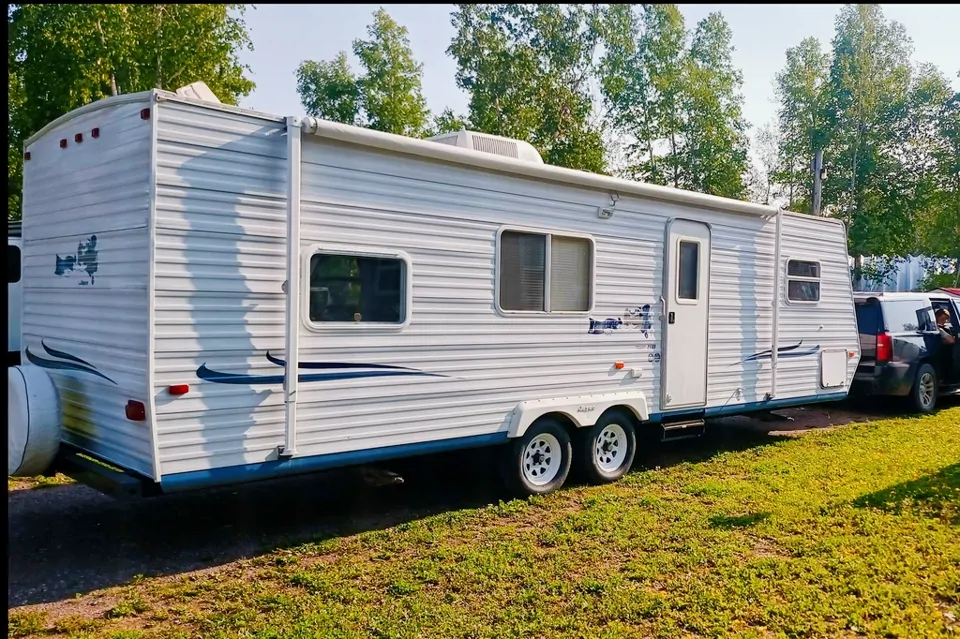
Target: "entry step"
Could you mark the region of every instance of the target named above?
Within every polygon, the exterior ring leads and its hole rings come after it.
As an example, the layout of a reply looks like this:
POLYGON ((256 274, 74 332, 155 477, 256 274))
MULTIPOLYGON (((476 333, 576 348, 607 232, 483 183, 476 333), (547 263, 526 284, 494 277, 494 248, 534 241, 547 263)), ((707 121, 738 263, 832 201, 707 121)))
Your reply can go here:
POLYGON ((670 441, 700 437, 705 433, 705 421, 701 419, 691 420, 678 422, 674 422, 661 425, 662 433, 662 441, 670 441))

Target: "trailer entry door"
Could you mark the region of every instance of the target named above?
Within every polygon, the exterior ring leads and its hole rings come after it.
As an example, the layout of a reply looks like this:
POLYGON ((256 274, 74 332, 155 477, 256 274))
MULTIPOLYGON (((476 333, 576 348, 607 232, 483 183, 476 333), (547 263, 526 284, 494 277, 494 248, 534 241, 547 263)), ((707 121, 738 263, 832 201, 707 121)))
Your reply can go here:
POLYGON ((668 224, 665 243, 664 312, 664 339, 661 375, 661 406, 664 411, 705 406, 707 397, 709 285, 711 246, 710 228, 705 224, 688 220, 675 219, 668 224))

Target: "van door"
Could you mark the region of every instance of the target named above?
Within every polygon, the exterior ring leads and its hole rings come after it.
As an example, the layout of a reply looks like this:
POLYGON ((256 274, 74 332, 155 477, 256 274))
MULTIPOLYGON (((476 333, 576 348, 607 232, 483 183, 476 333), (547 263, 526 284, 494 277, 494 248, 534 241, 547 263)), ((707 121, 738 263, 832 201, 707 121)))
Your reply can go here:
POLYGON ((708 333, 709 327, 709 284, 711 248, 711 237, 709 225, 689 220, 675 219, 668 223, 665 243, 663 313, 662 317, 664 338, 661 366, 661 409, 665 411, 675 409, 700 407, 706 405, 707 395, 708 333))

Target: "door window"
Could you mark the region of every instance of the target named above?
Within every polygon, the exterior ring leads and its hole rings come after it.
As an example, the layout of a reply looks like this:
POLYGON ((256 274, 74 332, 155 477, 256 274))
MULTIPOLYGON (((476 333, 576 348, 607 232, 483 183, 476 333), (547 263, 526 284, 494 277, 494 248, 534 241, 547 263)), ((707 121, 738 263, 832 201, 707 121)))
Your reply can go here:
POLYGON ((19 282, 21 278, 21 251, 19 247, 14 245, 8 245, 8 284, 11 284, 19 282))
POLYGON ((697 300, 699 285, 699 261, 700 243, 682 240, 679 242, 678 281, 678 298, 682 300, 697 300))

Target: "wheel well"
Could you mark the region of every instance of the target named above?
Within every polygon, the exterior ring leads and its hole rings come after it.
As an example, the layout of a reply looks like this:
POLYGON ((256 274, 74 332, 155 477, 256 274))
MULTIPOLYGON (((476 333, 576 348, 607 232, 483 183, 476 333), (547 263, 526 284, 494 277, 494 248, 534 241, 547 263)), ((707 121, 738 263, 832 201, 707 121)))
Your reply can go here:
POLYGON ((629 406, 620 405, 610 407, 606 410, 598 417, 598 421, 607 415, 618 414, 629 420, 635 428, 639 428, 641 426, 641 422, 635 413, 629 406))
POLYGON ((578 428, 571 418, 567 415, 561 412, 550 412, 540 416, 531 423, 531 427, 546 419, 551 419, 562 425, 572 439, 573 438, 578 429, 578 428))

